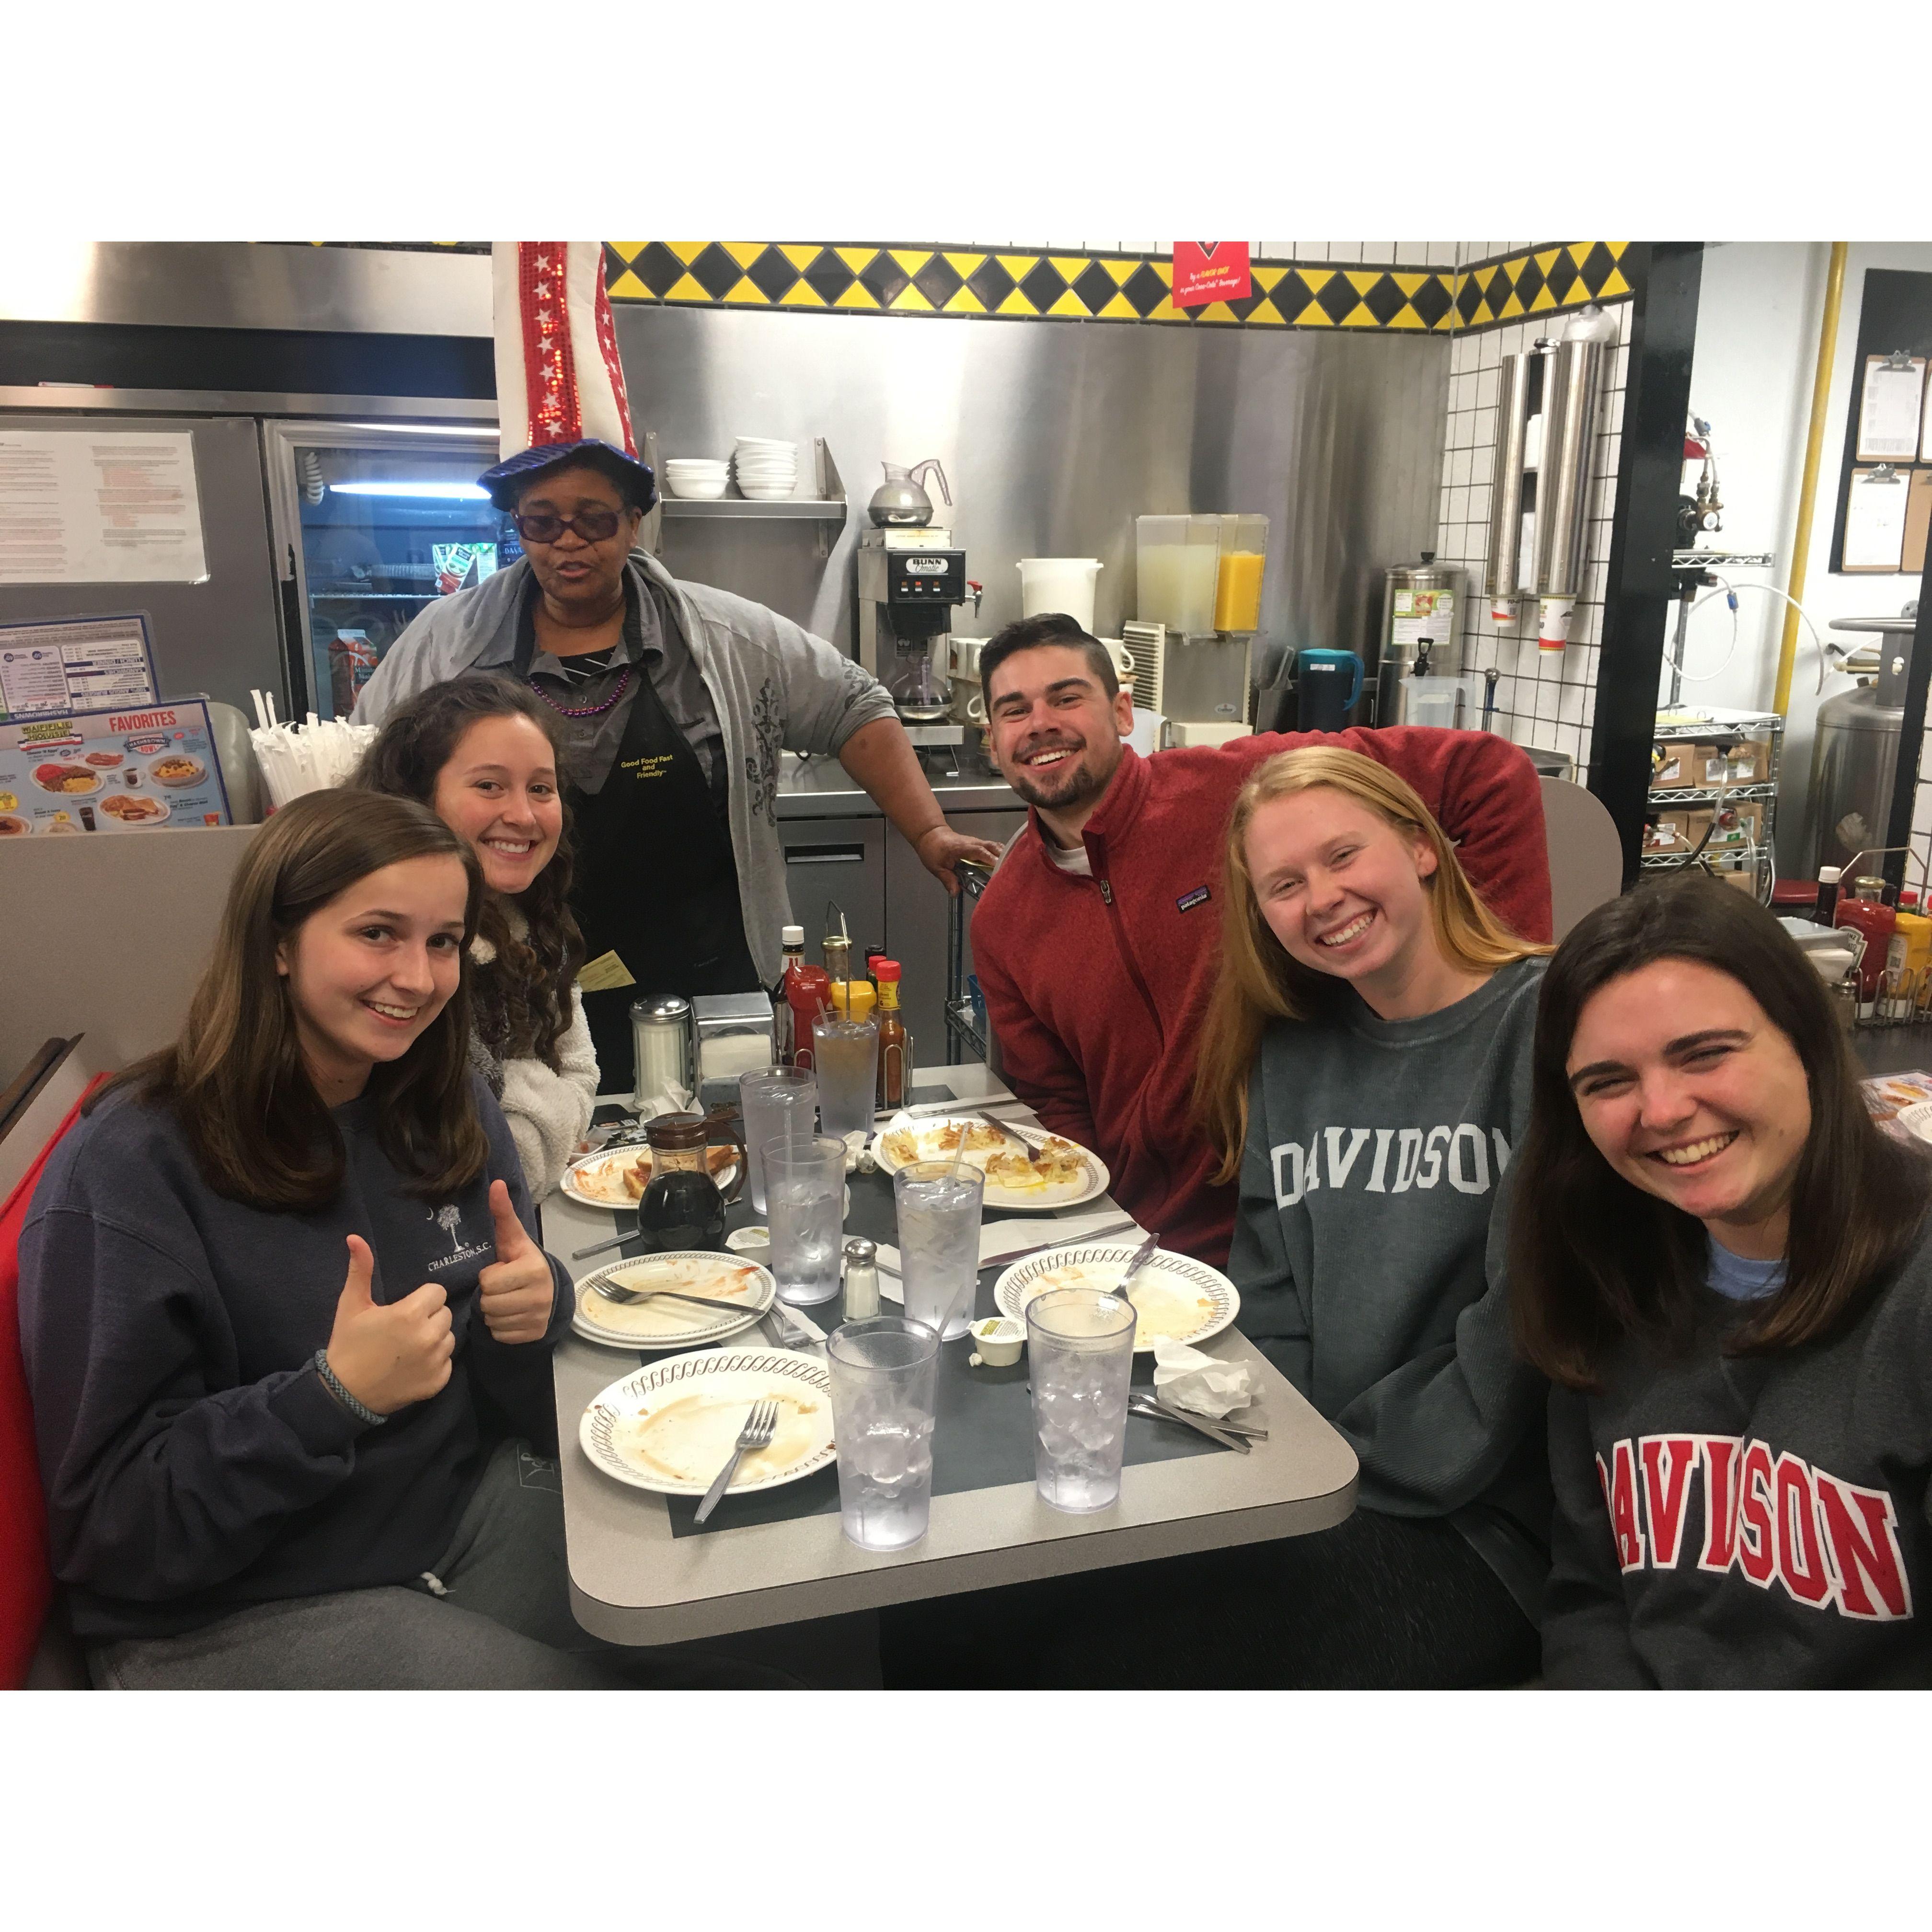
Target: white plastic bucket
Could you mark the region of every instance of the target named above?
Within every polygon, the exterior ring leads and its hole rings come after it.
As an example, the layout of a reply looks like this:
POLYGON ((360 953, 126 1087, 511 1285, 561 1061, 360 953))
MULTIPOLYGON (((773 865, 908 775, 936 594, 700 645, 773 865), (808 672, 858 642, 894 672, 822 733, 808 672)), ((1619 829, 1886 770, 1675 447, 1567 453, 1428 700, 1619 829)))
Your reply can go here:
POLYGON ((1089 558, 1030 558, 1021 560, 1018 566, 1022 578, 1022 616, 1029 617, 1048 613, 1064 613, 1073 617, 1090 635, 1094 628, 1096 578, 1102 566, 1099 560, 1089 558))

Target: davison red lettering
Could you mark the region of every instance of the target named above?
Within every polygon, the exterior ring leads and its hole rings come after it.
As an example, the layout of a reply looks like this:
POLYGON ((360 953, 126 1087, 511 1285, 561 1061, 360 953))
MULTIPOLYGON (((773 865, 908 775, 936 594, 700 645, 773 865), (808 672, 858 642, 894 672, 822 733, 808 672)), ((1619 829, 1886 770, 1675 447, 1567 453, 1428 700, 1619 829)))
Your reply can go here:
POLYGON ((1754 1439, 1744 1450, 1739 1468, 1736 1561, 1741 1570, 1755 1584, 1767 1588, 1776 1569, 1777 1556, 1773 1520, 1772 1459, 1768 1446, 1754 1439))
POLYGON ((1809 1465, 1788 1451, 1779 1454, 1775 1467, 1776 1550, 1779 1579, 1794 1600, 1815 1607, 1825 1604, 1832 1595, 1832 1583, 1821 1546, 1809 1465))
POLYGON ((1638 1446, 1644 1481, 1646 1510, 1653 1567, 1661 1569, 1676 1567, 1690 1477, 1696 1462, 1697 1441, 1690 1436, 1652 1436, 1640 1438, 1638 1446))
POLYGON ((1643 1568, 1645 1549, 1643 1534, 1639 1522, 1634 1466, 1630 1441, 1623 1438, 1613 1444, 1612 1455, 1612 1474, 1606 1472, 1601 1456, 1596 1459, 1621 1570, 1627 1573, 1643 1568))
POLYGON ((1838 1606, 1844 1615, 1862 1620, 1889 1621, 1912 1615, 1910 1588, 1895 1533, 1895 1514, 1890 1495, 1846 1483, 1820 1468, 1813 1473, 1827 1543, 1826 1552, 1838 1606))
POLYGON ((1703 1460, 1705 1541, 1698 1568, 1720 1574, 1729 1571, 1735 1557, 1738 1495, 1736 1475, 1740 1438, 1707 1435, 1696 1438, 1703 1460))

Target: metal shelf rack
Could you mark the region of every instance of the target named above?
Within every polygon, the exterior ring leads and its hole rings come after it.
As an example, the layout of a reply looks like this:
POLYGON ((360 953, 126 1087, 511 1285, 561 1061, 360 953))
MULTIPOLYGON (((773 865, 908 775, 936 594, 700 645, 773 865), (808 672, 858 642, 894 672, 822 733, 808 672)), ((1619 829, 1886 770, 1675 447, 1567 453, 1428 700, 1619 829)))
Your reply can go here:
POLYGON ((944 1005, 947 1042, 946 1065, 959 1065, 969 1054, 985 1063, 989 1059, 988 1040, 979 1024, 967 984, 964 962, 966 934, 973 908, 992 877, 990 870, 963 860, 955 868, 962 890, 950 902, 947 950, 947 982, 944 1005))
MULTIPOLYGON (((1758 803, 1763 806, 1762 838, 1750 848, 1708 850, 1695 862, 1720 874, 1742 869, 1726 860, 1744 859, 1756 872, 1756 897, 1768 903, 1775 881, 1774 828, 1782 764, 1784 720, 1776 713, 1741 712, 1666 725, 1660 713, 1655 741, 1658 745, 1699 743, 1723 747, 1761 739, 1770 746, 1767 777, 1744 784, 1652 788, 1648 796, 1648 808, 1658 812, 1734 803, 1758 803)), ((1646 851, 1640 859, 1642 871, 1660 872, 1682 869, 1689 862, 1687 854, 1646 851)))

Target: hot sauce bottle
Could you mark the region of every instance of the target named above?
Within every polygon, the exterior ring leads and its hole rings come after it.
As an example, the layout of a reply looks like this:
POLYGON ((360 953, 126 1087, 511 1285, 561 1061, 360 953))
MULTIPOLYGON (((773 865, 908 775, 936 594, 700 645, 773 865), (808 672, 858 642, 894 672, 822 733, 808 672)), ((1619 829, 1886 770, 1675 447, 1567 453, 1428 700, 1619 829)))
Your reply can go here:
POLYGON ((912 1066, 912 1040, 902 1016, 898 1000, 902 968, 897 961, 881 958, 874 962, 878 989, 878 1017, 879 1029, 878 1068, 876 1100, 879 1111, 896 1110, 904 1106, 912 1066))

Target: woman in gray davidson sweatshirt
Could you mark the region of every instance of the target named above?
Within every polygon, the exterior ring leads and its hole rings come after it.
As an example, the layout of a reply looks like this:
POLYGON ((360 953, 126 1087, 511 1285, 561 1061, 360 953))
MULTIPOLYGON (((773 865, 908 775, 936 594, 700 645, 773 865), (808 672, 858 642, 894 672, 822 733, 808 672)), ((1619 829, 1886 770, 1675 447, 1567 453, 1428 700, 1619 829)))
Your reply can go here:
POLYGON ((1596 910, 1570 934, 1548 969, 1534 1047, 1532 1122, 1518 1157, 1511 1274, 1522 1347, 1550 1377, 1550 1454, 1557 1507, 1544 1636, 1544 1675, 1561 1686, 1762 1687, 1931 1685, 1932 1243, 1924 1216, 1932 1177, 1923 1148, 1890 1138, 1869 1119, 1846 1041, 1816 972, 1766 910, 1717 881, 1694 877, 1642 890, 1596 910))

